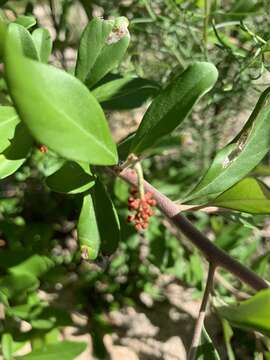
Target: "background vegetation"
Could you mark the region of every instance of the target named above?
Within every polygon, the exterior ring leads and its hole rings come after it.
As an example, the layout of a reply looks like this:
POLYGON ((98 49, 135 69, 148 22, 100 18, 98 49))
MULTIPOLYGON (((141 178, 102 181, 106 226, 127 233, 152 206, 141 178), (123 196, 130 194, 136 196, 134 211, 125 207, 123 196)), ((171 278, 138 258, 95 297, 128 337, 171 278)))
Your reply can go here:
MULTIPOLYGON (((79 213, 78 197, 56 193, 46 183, 45 178, 57 168, 57 160, 52 152, 43 153, 37 145, 22 167, 13 175, 1 181, 0 198, 0 282, 2 354, 5 360, 11 359, 8 350, 11 346, 13 354, 29 343, 34 351, 50 344, 54 344, 54 355, 47 359, 58 359, 59 339, 63 340, 63 329, 70 326, 76 327, 78 334, 91 334, 94 354, 98 359, 105 358, 108 353, 103 341, 104 334, 118 333, 117 342, 121 344, 121 332, 109 317, 112 311, 121 311, 127 307, 135 307, 149 315, 149 311, 157 317, 164 304, 168 302, 167 287, 174 282, 187 290, 191 301, 201 298, 206 270, 206 265, 199 252, 168 224, 159 213, 151 220, 149 229, 140 235, 127 223, 129 187, 119 179, 104 178, 120 217, 122 239, 115 254, 110 257, 100 255, 95 261, 87 262, 81 259, 77 243, 76 225, 79 213), (81 326, 78 320, 78 315, 85 317, 81 326)), ((69 1, 24 1, 2 1, 2 11, 10 21, 26 16, 36 19, 30 27, 31 32, 39 25, 48 28, 54 40, 50 63, 74 73, 76 53, 83 28, 93 16, 113 17, 126 16, 130 22, 131 43, 123 62, 111 75, 135 75, 148 80, 151 87, 148 93, 134 87, 117 101, 106 103, 104 107, 115 137, 119 142, 135 130, 150 99, 177 74, 195 60, 206 60, 215 64, 219 71, 219 79, 209 96, 202 99, 180 129, 166 138, 151 150, 151 156, 143 161, 145 177, 164 194, 175 200, 181 199, 203 174, 218 149, 232 139, 247 119, 260 94, 269 84, 270 49, 269 45, 270 7, 269 1, 242 0, 236 1, 155 0, 69 1)), ((214 240, 216 244, 269 281, 269 216, 227 212, 207 213, 200 210, 186 215, 201 230, 214 240)), ((262 359, 263 351, 269 349, 269 341, 255 333, 233 328, 215 312, 209 319, 210 332, 223 359, 262 359)), ((246 297, 251 291, 229 274, 220 270, 217 277, 216 296, 228 302, 246 297)), ((265 157, 264 162, 253 171, 264 181, 270 183, 269 156, 265 157)), ((74 357, 84 350, 84 344, 66 344, 66 350, 74 357)), ((7 104, 7 88, 1 75, 1 105, 7 104)), ((166 358, 153 353, 149 358, 166 358)), ((192 326, 188 325, 186 331, 190 334, 192 326)), ((184 345, 188 347, 187 339, 183 336, 184 345)), ((147 356, 138 350, 140 358, 147 356)))

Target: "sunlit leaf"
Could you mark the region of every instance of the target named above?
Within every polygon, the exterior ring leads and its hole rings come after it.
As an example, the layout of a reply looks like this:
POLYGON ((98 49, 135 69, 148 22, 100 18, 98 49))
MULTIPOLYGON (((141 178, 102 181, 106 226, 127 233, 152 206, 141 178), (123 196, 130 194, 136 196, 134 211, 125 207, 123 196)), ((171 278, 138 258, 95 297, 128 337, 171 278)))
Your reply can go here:
POLYGON ((211 202, 210 205, 216 206, 218 207, 227 208, 244 212, 259 214, 263 214, 270 213, 270 190, 264 183, 259 180, 252 178, 245 178, 223 193, 211 202))
MULTIPOLYGON (((13 46, 14 47, 20 51, 23 55, 34 60, 38 60, 39 59, 36 47, 31 36, 31 35, 27 29, 26 29, 21 25, 15 23, 11 23, 8 27, 8 34, 6 40, 6 44, 11 47, 13 46), (12 44, 9 42, 12 41, 12 44)), ((16 57, 16 53, 12 53, 14 54, 12 55, 16 57)))
POLYGON ((28 354, 23 356, 16 357, 16 359, 21 360, 57 360, 62 359, 69 360, 73 360, 85 350, 87 345, 85 343, 79 342, 63 341, 56 344, 51 344, 47 345, 41 349, 35 350, 28 354))
POLYGON ((34 43, 37 50, 38 56, 41 62, 46 63, 47 63, 51 54, 52 48, 52 40, 50 34, 48 30, 44 28, 39 28, 35 30, 34 30, 32 34, 32 38, 34 43))
POLYGON ((204 202, 211 200, 238 182, 257 166, 270 149, 270 107, 269 100, 270 90, 269 88, 263 92, 249 119, 239 134, 226 146, 218 152, 211 165, 197 186, 186 197, 185 201, 196 200, 197 203, 204 202))
POLYGON ((146 150, 156 143, 161 137, 171 133, 174 129, 178 127, 190 112, 197 100, 212 88, 216 81, 218 74, 215 66, 210 63, 204 62, 197 62, 187 68, 187 69, 171 82, 168 87, 164 90, 155 98, 145 114, 133 140, 130 151, 134 153, 139 154, 146 150))
POLYGON ((26 58, 17 51, 17 41, 14 42, 13 35, 9 31, 5 59, 5 69, 8 87, 17 111, 36 140, 40 143, 45 145, 67 159, 102 165, 114 165, 117 161, 116 147, 113 141, 103 112, 95 98, 81 82, 67 73, 54 67, 39 63, 26 58))
POLYGON ((15 23, 20 25, 27 29, 31 28, 32 27, 36 24, 36 20, 33 16, 29 16, 21 15, 16 18, 15 23))
POLYGON ((95 84, 120 63, 127 49, 129 43, 130 37, 128 30, 128 20, 124 17, 120 17, 113 20, 104 20, 99 18, 95 18, 89 22, 82 35, 79 47, 75 73, 78 78, 87 84, 87 86, 91 87, 95 84))
POLYGON ((1 133, 0 140, 0 153, 10 145, 10 141, 8 140, 12 139, 15 133, 15 129, 17 124, 19 123, 19 119, 17 114, 14 108, 13 107, 5 106, 0 106, 0 135, 1 133))
POLYGON ((241 302, 236 305, 226 306, 221 306, 216 308, 220 316, 224 318, 230 322, 235 326, 247 329, 249 330, 258 331, 269 336, 270 334, 270 289, 262 290, 248 300, 241 302))

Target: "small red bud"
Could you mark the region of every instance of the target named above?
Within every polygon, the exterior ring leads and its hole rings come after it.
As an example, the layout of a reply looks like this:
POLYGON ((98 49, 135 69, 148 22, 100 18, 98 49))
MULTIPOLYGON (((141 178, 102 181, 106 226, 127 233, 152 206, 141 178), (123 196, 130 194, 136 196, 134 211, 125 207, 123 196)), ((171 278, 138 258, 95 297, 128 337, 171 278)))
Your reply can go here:
POLYGON ((39 145, 39 151, 42 153, 47 153, 48 152, 48 148, 44 145, 39 145))

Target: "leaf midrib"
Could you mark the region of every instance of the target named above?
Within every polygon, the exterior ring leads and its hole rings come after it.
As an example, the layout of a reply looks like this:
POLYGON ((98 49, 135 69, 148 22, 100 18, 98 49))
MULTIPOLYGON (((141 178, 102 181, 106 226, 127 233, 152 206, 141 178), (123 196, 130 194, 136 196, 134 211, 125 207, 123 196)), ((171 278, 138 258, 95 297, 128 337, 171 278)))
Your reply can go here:
MULTIPOLYGON (((183 93, 178 102, 171 107, 170 108, 164 116, 152 127, 150 126, 142 136, 140 141, 138 143, 134 149, 135 151, 137 147, 138 148, 143 141, 144 138, 151 132, 158 127, 163 118, 169 114, 179 103, 186 95, 194 90, 198 84, 198 83, 195 85, 194 85, 186 91, 183 93)), ((196 100, 206 92, 212 86, 208 86, 198 97, 196 100)), ((207 75, 203 75, 200 79, 199 82, 202 82, 205 78, 209 76, 209 72, 207 75)), ((180 125, 179 123, 178 126, 180 125)))

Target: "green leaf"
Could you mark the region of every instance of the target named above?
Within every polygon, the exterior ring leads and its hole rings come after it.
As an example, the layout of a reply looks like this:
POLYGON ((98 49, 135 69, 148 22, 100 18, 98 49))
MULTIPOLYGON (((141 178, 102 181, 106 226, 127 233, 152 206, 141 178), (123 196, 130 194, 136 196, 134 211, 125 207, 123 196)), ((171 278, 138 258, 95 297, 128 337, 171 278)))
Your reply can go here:
POLYGON ((19 15, 15 21, 15 23, 20 25, 27 29, 31 28, 32 27, 36 24, 36 20, 33 16, 29 16, 21 15, 20 17, 19 15))
POLYGON ((82 258, 86 259, 95 260, 98 254, 100 247, 100 236, 94 206, 93 199, 91 193, 84 196, 81 210, 78 222, 77 228, 78 234, 78 238, 80 245, 82 256, 82 258))
POLYGON ((47 178, 46 183, 53 191, 63 193, 71 194, 75 194, 83 192, 89 190, 95 183, 94 177, 90 174, 85 172, 82 167, 78 164, 74 162, 68 161, 58 170, 53 174, 47 178))
POLYGON ((227 352, 228 360, 235 360, 235 358, 233 350, 231 343, 231 340, 234 334, 232 329, 228 321, 224 319, 222 319, 222 324, 223 330, 224 340, 226 347, 227 352))
POLYGON ((236 210, 249 213, 260 214, 270 214, 270 190, 264 183, 259 180, 252 178, 245 178, 223 193, 215 199, 211 201, 209 205, 236 210))
POLYGON ((52 40, 50 34, 48 30, 44 28, 37 28, 32 34, 32 38, 38 53, 39 60, 44 63, 47 63, 51 54, 52 48, 52 40))
POLYGON ((246 301, 241 302, 236 305, 226 306, 221 306, 216 308, 220 316, 231 322, 233 326, 239 327, 250 330, 257 331, 269 336, 270 334, 270 289, 266 289, 259 292, 246 301))
POLYGON ((29 133, 27 129, 23 123, 18 123, 15 129, 14 135, 12 139, 10 140, 10 144, 4 151, 0 156, 0 179, 3 179, 17 171, 18 168, 22 166, 25 161, 28 154, 32 146, 32 138, 29 133))
POLYGON ((101 182, 97 179, 95 186, 91 192, 91 193, 84 196, 80 215, 78 223, 78 236, 81 248, 83 258, 88 259, 94 259, 97 257, 100 247, 101 247, 103 253, 110 254, 116 250, 120 239, 120 226, 117 214, 113 204, 105 188, 101 182))
MULTIPOLYGON (((15 23, 11 23, 10 25, 9 23, 6 41, 6 46, 12 47, 13 46, 17 48, 23 55, 34 60, 38 60, 38 54, 35 45, 31 36, 31 35, 27 29, 26 29, 21 25, 15 23), (10 42, 12 38, 12 45, 10 42)), ((15 53, 12 55, 16 57, 16 54, 15 53)))
POLYGON ((0 280, 0 294, 2 294, 9 298, 20 295, 24 292, 29 292, 33 291, 38 288, 39 284, 38 279, 31 274, 12 274, 4 277, 0 280))
POLYGON ((94 203, 95 209, 101 240, 101 249, 104 254, 109 255, 113 253, 117 249, 120 238, 120 225, 117 213, 113 203, 106 189, 101 181, 97 180, 96 184, 93 190, 94 192, 94 203))
POLYGON ((114 80, 108 82, 94 89, 92 93, 101 104, 102 102, 102 107, 108 109, 115 110, 113 109, 122 110, 131 109, 139 107, 150 97, 156 95, 160 88, 155 82, 145 79, 131 76, 127 76, 123 78, 118 78, 114 80))
POLYGON ((86 83, 88 87, 92 87, 95 84, 118 65, 122 59, 127 49, 129 43, 130 37, 127 27, 128 27, 128 20, 124 17, 120 17, 113 20, 103 20, 99 18, 95 18, 89 22, 82 35, 79 47, 75 73, 80 80, 86 83))
POLYGON ((94 97, 82 83, 72 76, 63 71, 50 66, 33 61, 22 56, 17 50, 17 46, 12 33, 8 32, 5 57, 5 70, 9 91, 18 113, 38 142, 45 145, 67 159, 102 165, 112 165, 117 163, 117 156, 116 147, 112 139, 103 111, 94 97))
POLYGON ((203 327, 202 333, 200 341, 200 345, 198 346, 195 359, 198 360, 206 360, 204 359, 211 360, 220 360, 220 357, 217 351, 214 346, 212 341, 205 328, 203 327))
POLYGON ((28 274, 33 275, 38 278, 47 272, 52 268, 54 267, 54 262, 49 258, 45 256, 35 254, 17 265, 10 268, 9 267, 9 272, 13 274, 28 274))
POLYGON ((170 133, 181 124, 181 123, 189 113, 197 100, 212 88, 216 81, 218 74, 214 65, 204 62, 195 62, 194 64, 189 66, 186 70, 170 83, 168 87, 159 94, 154 100, 144 116, 144 117, 134 138, 131 147, 131 152, 139 154, 151 147, 158 140, 162 137, 170 133))
POLYGON ((0 153, 10 145, 10 139, 12 139, 15 133, 15 129, 17 124, 19 123, 19 119, 17 114, 14 108, 13 107, 5 106, 0 106, 0 135, 1 133, 0 142, 0 153))
POLYGON ((25 160, 26 159, 15 160, 11 160, 7 159, 4 155, 0 155, 0 178, 1 180, 11 175, 15 172, 21 167, 25 160))
POLYGON ((12 360, 12 349, 13 339, 11 334, 9 333, 6 333, 2 334, 1 344, 3 357, 4 360, 12 360))
POLYGON ((48 345, 41 349, 35 350, 28 354, 23 356, 16 357, 16 359, 21 360, 57 360, 61 359, 69 360, 73 360, 79 355, 86 349, 86 343, 78 342, 63 341, 56 344, 52 344, 48 345))
POLYGON ((196 187, 186 197, 185 202, 196 199, 196 203, 209 201, 216 197, 226 190, 230 188, 248 174, 251 170, 255 168, 268 152, 270 147, 270 106, 269 102, 270 88, 267 88, 260 97, 256 106, 249 119, 239 134, 226 146, 218 152, 206 173, 196 187))

